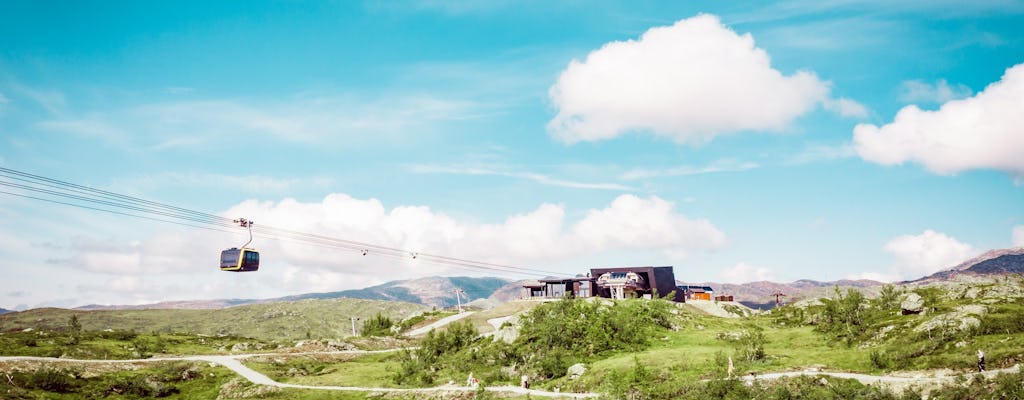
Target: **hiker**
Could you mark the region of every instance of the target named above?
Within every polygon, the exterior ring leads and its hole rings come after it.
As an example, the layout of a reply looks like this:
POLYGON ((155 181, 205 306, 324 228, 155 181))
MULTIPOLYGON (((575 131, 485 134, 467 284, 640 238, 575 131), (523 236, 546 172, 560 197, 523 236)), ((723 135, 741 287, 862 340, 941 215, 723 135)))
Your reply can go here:
POLYGON ((984 372, 985 370, 985 354, 983 350, 979 349, 978 352, 978 371, 980 372, 984 372))
POLYGON ((527 389, 529 388, 529 380, 528 376, 524 374, 521 378, 521 387, 527 389))
POLYGON ((476 380, 474 377, 472 372, 470 372, 467 378, 466 385, 472 387, 473 387, 476 380))
POLYGON ((728 364, 727 373, 729 378, 732 378, 733 375, 735 370, 733 361, 732 356, 728 357, 728 364))

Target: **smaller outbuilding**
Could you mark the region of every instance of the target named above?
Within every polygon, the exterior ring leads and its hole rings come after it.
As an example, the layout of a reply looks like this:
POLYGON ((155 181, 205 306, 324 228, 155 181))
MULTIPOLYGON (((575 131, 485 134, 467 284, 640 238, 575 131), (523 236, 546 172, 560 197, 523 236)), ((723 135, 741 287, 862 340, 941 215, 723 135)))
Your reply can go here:
POLYGON ((676 288, 685 296, 686 300, 702 300, 711 301, 714 295, 714 290, 709 286, 687 285, 681 285, 676 288))

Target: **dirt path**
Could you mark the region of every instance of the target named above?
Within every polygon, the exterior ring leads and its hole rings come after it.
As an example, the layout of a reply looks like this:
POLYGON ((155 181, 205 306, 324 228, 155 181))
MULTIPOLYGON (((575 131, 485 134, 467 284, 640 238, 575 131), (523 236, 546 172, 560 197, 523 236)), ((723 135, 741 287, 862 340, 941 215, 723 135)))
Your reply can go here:
MULTIPOLYGON (((349 351, 291 353, 272 353, 229 355, 205 355, 122 360, 86 360, 44 357, 18 356, 0 356, 0 362, 21 361, 80 363, 138 363, 168 361, 199 361, 213 363, 226 367, 253 383, 277 387, 316 390, 376 392, 406 392, 411 393, 430 392, 434 393, 453 392, 475 392, 476 388, 465 386, 448 385, 426 388, 385 388, 334 386, 319 386, 288 384, 275 381, 269 377, 244 365, 240 360, 251 357, 262 356, 287 356, 299 354, 365 354, 386 352, 396 350, 372 351, 365 351, 355 350, 349 351)), ((518 394, 542 397, 557 398, 569 398, 578 399, 599 397, 597 393, 560 393, 529 389, 513 386, 494 386, 483 388, 487 391, 518 394)))
POLYGON ((468 317, 476 312, 467 311, 465 312, 453 315, 443 318, 428 325, 409 331, 404 335, 409 336, 417 336, 424 335, 431 330, 441 327, 456 321, 468 317))

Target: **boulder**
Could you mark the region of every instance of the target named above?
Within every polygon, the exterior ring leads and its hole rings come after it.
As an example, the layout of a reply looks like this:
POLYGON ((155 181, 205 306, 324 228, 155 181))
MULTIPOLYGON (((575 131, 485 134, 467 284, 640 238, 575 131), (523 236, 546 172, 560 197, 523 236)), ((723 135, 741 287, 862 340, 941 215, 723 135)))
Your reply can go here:
POLYGON ((915 293, 909 293, 906 297, 901 304, 901 311, 902 315, 917 314, 921 313, 924 309, 924 302, 923 298, 919 295, 915 293))
POLYGON ((581 376, 586 372, 586 368, 583 363, 578 363, 568 367, 567 374, 570 379, 577 379, 581 376))

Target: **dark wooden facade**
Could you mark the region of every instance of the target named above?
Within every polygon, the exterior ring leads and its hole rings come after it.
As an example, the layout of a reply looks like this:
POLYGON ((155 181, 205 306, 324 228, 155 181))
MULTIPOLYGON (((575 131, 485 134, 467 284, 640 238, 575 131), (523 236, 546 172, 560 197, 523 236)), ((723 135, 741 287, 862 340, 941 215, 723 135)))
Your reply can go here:
MULTIPOLYGON (((630 272, 635 273, 644 279, 647 287, 635 291, 638 295, 663 296, 673 294, 672 299, 677 302, 685 302, 685 297, 676 287, 673 267, 669 266, 648 266, 644 267, 595 268, 590 270, 590 276, 596 278, 606 273, 613 273, 630 272)), ((611 297, 611 294, 606 291, 600 291, 594 294, 601 297, 611 297)))

